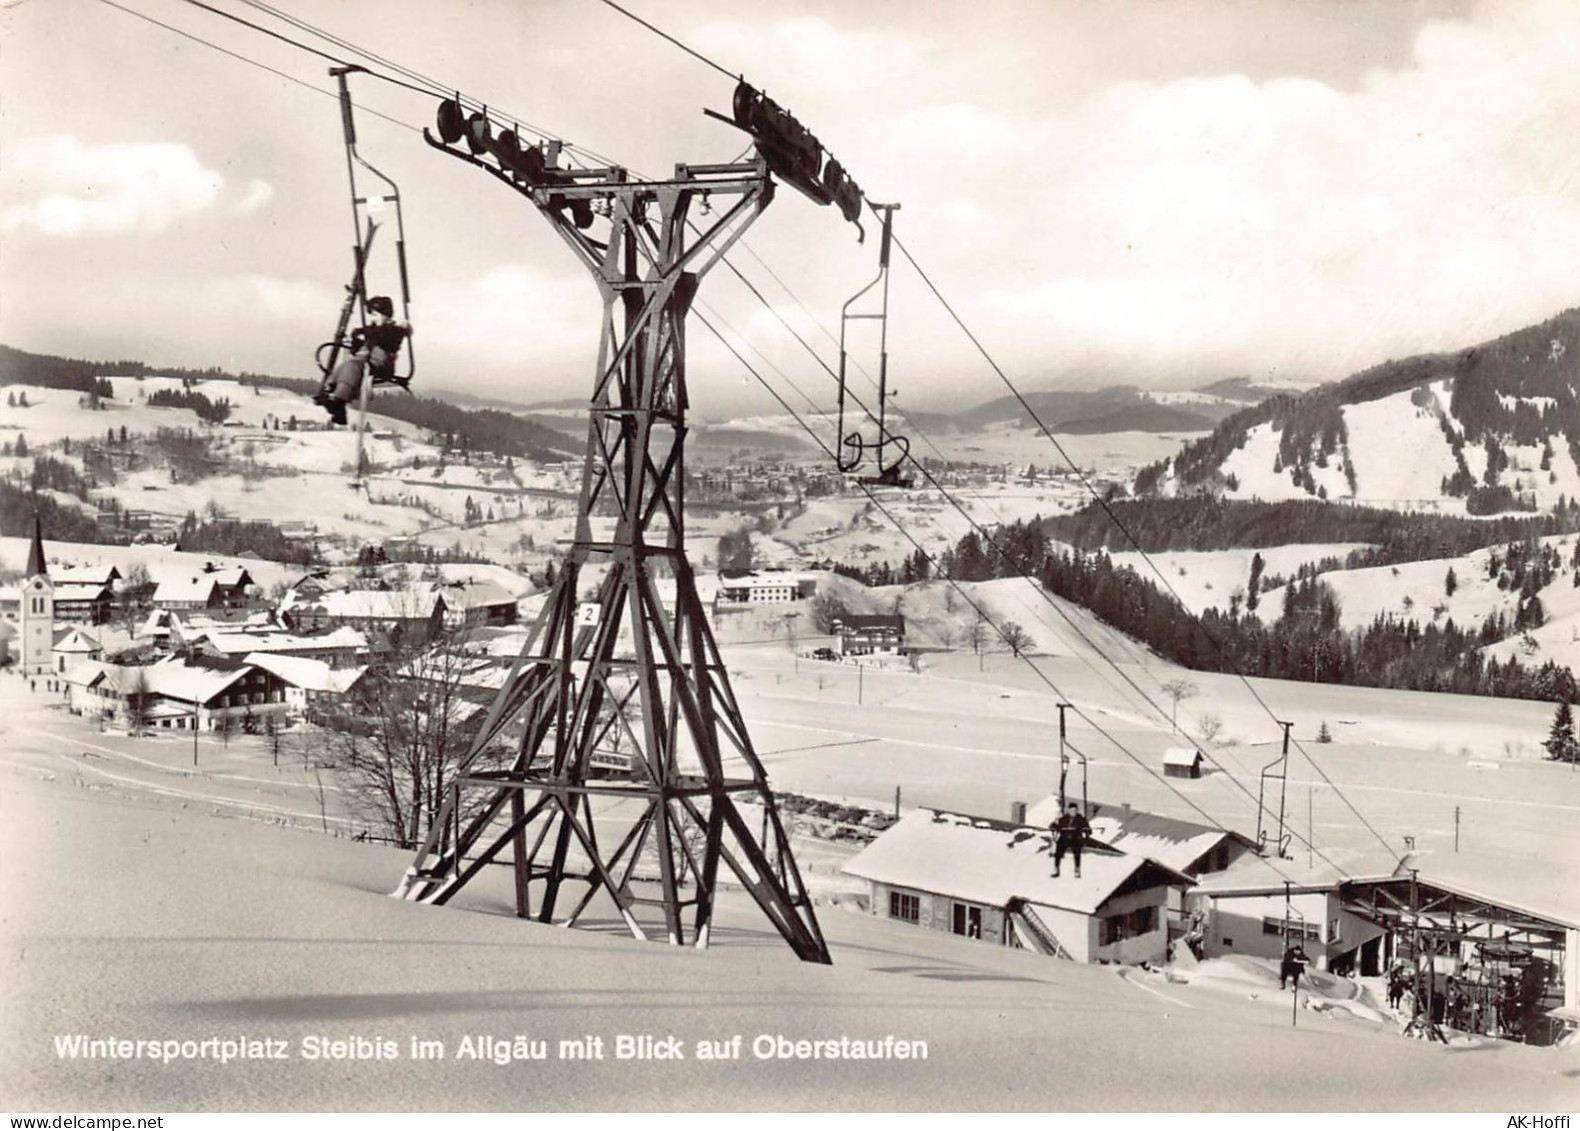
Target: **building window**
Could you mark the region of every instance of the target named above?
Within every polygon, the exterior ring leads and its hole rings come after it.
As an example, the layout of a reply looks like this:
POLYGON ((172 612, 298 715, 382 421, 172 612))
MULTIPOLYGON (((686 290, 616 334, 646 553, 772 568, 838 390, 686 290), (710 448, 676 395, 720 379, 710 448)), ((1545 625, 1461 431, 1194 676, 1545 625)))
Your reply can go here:
POLYGON ((962 903, 953 903, 952 932, 970 938, 980 938, 982 927, 982 908, 962 903))
POLYGON ((1099 945, 1106 946, 1129 938, 1141 936, 1156 930, 1158 921, 1158 907, 1149 905, 1122 914, 1106 917, 1101 920, 1099 945))
POLYGON ((1286 935, 1296 939, 1314 941, 1320 941, 1320 929, 1318 925, 1298 920, 1288 920, 1276 917, 1264 917, 1262 921, 1263 935, 1286 935))
POLYGON ((896 919, 913 923, 919 922, 920 901, 918 895, 892 891, 889 894, 889 918, 896 919))
POLYGON ((1329 921, 1328 928, 1328 942, 1338 942, 1341 938, 1341 921, 1338 917, 1329 921))

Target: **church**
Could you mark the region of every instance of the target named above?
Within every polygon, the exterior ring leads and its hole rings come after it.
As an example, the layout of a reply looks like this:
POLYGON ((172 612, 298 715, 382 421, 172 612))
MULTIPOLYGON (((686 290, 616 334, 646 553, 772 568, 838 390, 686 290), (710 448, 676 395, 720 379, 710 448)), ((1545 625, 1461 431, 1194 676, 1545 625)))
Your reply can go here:
POLYGON ((54 588, 46 568, 39 518, 35 515, 32 539, 22 582, 19 614, 20 672, 24 675, 53 674, 54 588))

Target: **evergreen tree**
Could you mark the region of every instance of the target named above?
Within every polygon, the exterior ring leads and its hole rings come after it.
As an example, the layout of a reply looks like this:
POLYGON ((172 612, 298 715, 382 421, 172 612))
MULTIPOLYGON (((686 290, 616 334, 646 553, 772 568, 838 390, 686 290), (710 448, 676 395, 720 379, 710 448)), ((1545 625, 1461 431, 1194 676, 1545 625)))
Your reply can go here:
POLYGON ((1556 761, 1574 761, 1580 749, 1577 745, 1572 708, 1567 700, 1560 700, 1556 710, 1549 736, 1544 743, 1550 758, 1556 761))
POLYGON ((1246 593, 1245 605, 1247 613, 1255 613, 1259 603, 1260 584, 1265 563, 1259 552, 1253 555, 1250 568, 1250 575, 1246 593))
POLYGON ((1447 572, 1445 579, 1445 596, 1452 597, 1455 593, 1458 586, 1457 575, 1451 566, 1447 572))

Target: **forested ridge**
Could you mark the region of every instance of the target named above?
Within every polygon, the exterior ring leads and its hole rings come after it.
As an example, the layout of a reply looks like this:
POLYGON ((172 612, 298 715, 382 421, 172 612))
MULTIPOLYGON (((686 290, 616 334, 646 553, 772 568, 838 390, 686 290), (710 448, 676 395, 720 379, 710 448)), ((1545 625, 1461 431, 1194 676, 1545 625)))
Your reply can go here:
MULTIPOLYGON (((421 427, 448 441, 446 446, 519 458, 553 461, 579 451, 582 442, 542 425, 496 409, 467 409, 435 398, 382 390, 377 397, 376 410, 379 414, 421 427)), ((181 380, 184 387, 199 381, 235 382, 239 391, 248 386, 271 387, 309 396, 319 387, 316 379, 285 378, 246 372, 236 374, 214 367, 203 369, 152 367, 137 361, 93 361, 34 354, 0 344, 0 385, 23 384, 79 391, 104 397, 113 395, 107 377, 167 377, 181 380)), ((188 392, 186 401, 165 399, 164 403, 201 410, 205 407, 192 398, 203 394, 188 392)), ((320 410, 303 401, 303 418, 320 410)))
MULTIPOLYGON (((1499 448, 1509 445, 1536 446, 1555 443, 1559 434, 1580 463, 1580 310, 1569 310, 1543 322, 1461 351, 1392 360, 1298 396, 1278 395, 1226 418, 1211 434, 1187 445, 1171 460, 1176 484, 1183 489, 1215 486, 1223 461, 1244 444, 1251 429, 1266 422, 1279 432, 1279 450, 1273 471, 1287 472, 1312 495, 1320 494, 1310 470, 1334 463, 1345 470, 1352 494, 1356 487, 1342 415, 1343 405, 1374 401, 1442 379, 1450 384, 1449 412, 1439 417, 1451 447, 1458 454, 1466 444, 1499 448)), ((1468 498, 1477 505, 1472 513, 1492 513, 1522 505, 1515 493, 1496 493, 1498 483, 1476 484, 1461 460, 1461 474, 1445 479, 1443 493, 1468 498)), ((1144 467, 1135 480, 1136 493, 1150 493, 1160 488, 1171 461, 1166 460, 1144 467)))
POLYGON ((1479 649, 1542 622, 1537 589, 1551 581, 1558 562, 1556 552, 1522 536, 1489 563, 1500 584, 1521 594, 1515 619, 1493 614, 1476 627, 1434 617, 1426 623, 1381 615, 1361 630, 1346 631, 1341 624, 1339 601, 1329 586, 1306 570, 1285 586, 1279 616, 1266 623, 1252 611, 1209 609, 1199 615, 1185 608, 1171 592, 1102 552, 1055 548, 1043 519, 1000 526, 987 539, 973 530, 951 548, 931 558, 919 550, 896 567, 886 564, 839 571, 873 584, 910 583, 944 578, 967 583, 1021 575, 1035 579, 1049 592, 1086 608, 1108 625, 1139 640, 1176 663, 1198 670, 1317 682, 1544 700, 1573 699, 1577 686, 1569 669, 1549 661, 1534 667, 1485 657, 1479 649))

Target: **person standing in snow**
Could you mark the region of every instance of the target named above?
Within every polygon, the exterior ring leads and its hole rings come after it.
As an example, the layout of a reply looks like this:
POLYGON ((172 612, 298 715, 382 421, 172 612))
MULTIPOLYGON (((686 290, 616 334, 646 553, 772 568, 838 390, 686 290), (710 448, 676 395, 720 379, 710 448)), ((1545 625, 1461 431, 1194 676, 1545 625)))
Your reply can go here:
POLYGON ((1396 1010, 1400 1009, 1404 994, 1408 986, 1408 977, 1404 963, 1396 962, 1390 970, 1388 978, 1388 1003, 1390 1008, 1396 1010))
POLYGON ((1080 812, 1077 804, 1072 801, 1051 828, 1055 838, 1054 868, 1051 876, 1060 877, 1063 858, 1067 852, 1072 853, 1076 879, 1081 876, 1081 856, 1085 841, 1091 835, 1091 825, 1080 812))
POLYGON ((1299 941, 1292 940, 1286 947, 1280 966, 1280 990, 1284 989, 1288 981, 1297 989, 1302 974, 1309 963, 1309 959, 1299 941))

